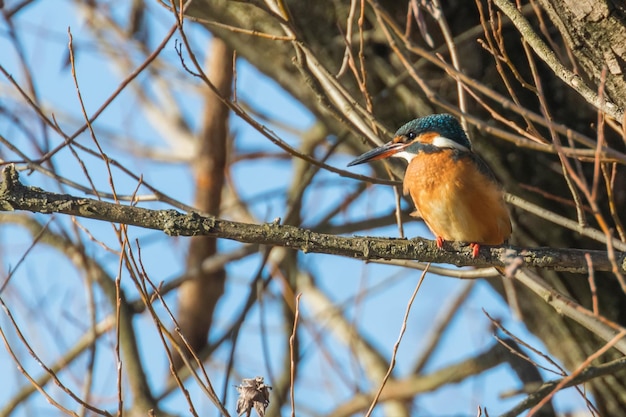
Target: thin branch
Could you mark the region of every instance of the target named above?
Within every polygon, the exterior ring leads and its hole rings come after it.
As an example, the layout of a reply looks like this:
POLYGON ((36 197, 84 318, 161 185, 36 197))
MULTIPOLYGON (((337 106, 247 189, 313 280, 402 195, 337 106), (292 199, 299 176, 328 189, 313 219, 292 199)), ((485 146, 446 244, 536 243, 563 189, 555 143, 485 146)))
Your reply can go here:
POLYGON ((568 379, 561 389, 567 388, 587 382, 593 379, 607 375, 614 375, 626 369, 626 357, 623 357, 601 365, 586 368, 571 379, 567 377, 545 383, 542 386, 512 409, 499 417, 515 417, 519 415, 524 411, 532 407, 552 392, 554 388, 560 384, 563 380, 568 379))
POLYGON ((526 19, 516 7, 514 3, 508 0, 492 0, 502 12, 509 17, 524 39, 531 47, 541 60, 549 66, 555 74, 570 87, 577 92, 589 103, 595 107, 604 111, 616 120, 621 121, 624 117, 624 110, 614 103, 601 99, 595 91, 587 86, 582 78, 565 67, 560 61, 552 49, 543 42, 526 19))
MULTIPOLYGON (((549 305, 561 314, 575 321, 605 341, 612 341, 618 333, 624 332, 625 328, 609 320, 602 316, 597 316, 592 312, 582 306, 571 299, 561 294, 552 288, 539 276, 527 269, 516 272, 515 278, 533 292, 544 300, 549 305)), ((617 342, 612 342, 617 350, 626 355, 626 339, 621 336, 617 342)))
MULTIPOLYGON (((495 344, 490 348, 476 356, 451 365, 424 376, 413 376, 388 382, 380 395, 380 402, 393 400, 412 399, 416 394, 433 391, 441 386, 462 381, 467 378, 485 371, 506 362, 509 354, 508 350, 499 344, 495 344)), ((370 406, 374 393, 357 393, 347 401, 332 411, 326 414, 327 417, 342 417, 356 414, 370 406)))
POLYGON ((387 382, 388 382, 396 363, 397 352, 406 330, 408 319, 414 301, 425 278, 428 271, 428 268, 423 271, 417 284, 407 304, 401 326, 400 332, 396 341, 393 347, 392 355, 387 372, 384 377, 376 393, 373 398, 370 406, 366 414, 366 417, 370 417, 374 409, 378 402, 387 382))
MULTIPOLYGON (((450 300, 446 300, 447 305, 444 307, 443 311, 438 314, 433 321, 433 326, 425 338, 424 347, 411 371, 412 374, 420 374, 431 358, 439 345, 445 332, 452 321, 457 315, 461 307, 468 297, 474 287, 474 281, 463 285, 458 293, 453 295, 450 300)), ((429 272, 434 272, 430 267, 429 272)))
POLYGON ((290 355, 290 396, 291 416, 294 417, 296 416, 295 403, 295 377, 296 365, 294 343, 295 343, 298 321, 300 313, 299 305, 301 296, 301 293, 296 296, 295 303, 296 303, 294 320, 292 333, 289 339, 290 355))
POLYGON ((622 331, 596 352, 588 357, 571 375, 567 376, 556 385, 549 394, 530 410, 527 416, 530 417, 538 413, 543 405, 549 402, 552 397, 570 381, 574 379, 578 375, 596 359, 607 351, 616 343, 626 335, 626 330, 622 330, 622 331))
POLYGON ((7 417, 13 414, 16 408, 34 393, 44 386, 49 383, 53 376, 64 370, 70 365, 95 343, 100 336, 111 330, 115 323, 114 317, 109 315, 96 325, 94 329, 84 335, 60 358, 52 365, 49 366, 51 373, 44 373, 39 377, 32 380, 32 384, 22 387, 0 410, 0 416, 7 417))
MULTIPOLYGON (((569 249, 538 249, 490 248, 490 257, 480 256, 473 259, 469 245, 452 243, 443 251, 437 248, 434 242, 419 238, 411 240, 358 237, 350 238, 318 233, 295 227, 276 223, 259 225, 227 221, 195 213, 185 214, 172 210, 151 210, 135 207, 129 207, 106 202, 46 192, 34 187, 26 187, 20 184, 16 169, 10 164, 2 173, 3 181, 0 185, 0 210, 26 210, 43 213, 56 212, 89 218, 161 230, 170 235, 206 235, 245 242, 287 247, 305 252, 333 254, 363 259, 416 259, 429 262, 450 263, 457 265, 490 265, 505 266, 512 256, 520 259, 526 266, 543 267, 572 271, 587 271, 587 252, 598 270, 609 270, 612 266, 606 252, 569 249)), ((576 321, 605 340, 610 340, 622 328, 607 320, 594 315, 552 289, 534 274, 518 271, 516 278, 558 311, 576 321)), ((626 340, 620 340, 615 347, 626 354, 626 340)), ((625 255, 621 254, 621 264, 625 255)))
MULTIPOLYGON (((98 415, 111 416, 109 412, 97 408, 92 405, 87 403, 64 384, 56 373, 49 367, 43 361, 32 348, 20 329, 19 325, 16 323, 10 310, 1 297, 0 299, 0 305, 5 313, 17 336, 24 346, 29 354, 34 360, 51 378, 60 389, 79 405, 98 415)), ((63 406, 44 390, 43 386, 38 386, 36 380, 32 378, 14 353, 12 348, 6 337, 4 332, 0 328, 0 334, 5 346, 20 370, 27 378, 46 398, 49 402, 68 415, 79 416, 63 406)))
MULTIPOLYGON (((298 275, 297 285, 299 290, 304 294, 307 311, 310 311, 310 317, 314 323, 319 323, 319 334, 315 337, 321 339, 331 335, 334 341, 350 349, 353 368, 355 373, 363 372, 367 379, 369 384, 373 384, 384 379, 389 367, 388 361, 384 356, 363 334, 359 333, 357 324, 349 320, 345 315, 347 305, 361 306, 360 300, 377 292, 380 288, 375 286, 357 294, 354 299, 346 300, 340 306, 333 302, 320 288, 316 286, 308 274, 302 273, 298 275)), ((337 376, 343 380, 348 389, 354 389, 353 383, 346 378, 342 372, 341 358, 334 359, 337 350, 334 344, 321 349, 324 354, 329 366, 334 370, 337 376)), ((401 402, 390 401, 385 403, 383 411, 387 415, 401 416, 406 414, 406 409, 401 402)), ((308 326, 309 331, 314 332, 314 326, 308 326)), ((359 317, 358 313, 354 312, 354 317, 359 317)))

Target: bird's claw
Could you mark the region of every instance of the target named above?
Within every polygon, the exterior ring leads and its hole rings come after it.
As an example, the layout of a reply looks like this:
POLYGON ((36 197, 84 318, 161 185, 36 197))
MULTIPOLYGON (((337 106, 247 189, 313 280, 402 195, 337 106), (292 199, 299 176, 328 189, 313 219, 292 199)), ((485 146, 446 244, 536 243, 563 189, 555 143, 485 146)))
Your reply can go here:
POLYGON ((480 244, 476 243, 470 243, 470 245, 469 245, 472 250, 472 258, 477 258, 479 254, 480 246, 480 244))

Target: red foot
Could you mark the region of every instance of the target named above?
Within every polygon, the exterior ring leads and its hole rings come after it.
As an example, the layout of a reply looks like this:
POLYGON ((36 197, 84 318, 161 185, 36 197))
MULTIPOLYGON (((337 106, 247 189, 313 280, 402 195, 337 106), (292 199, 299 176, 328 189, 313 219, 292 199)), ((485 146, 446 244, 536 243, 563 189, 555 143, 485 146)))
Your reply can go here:
POLYGON ((470 247, 472 250, 472 257, 475 258, 479 255, 480 245, 481 244, 475 243, 470 243, 470 247))
POLYGON ((441 236, 437 236, 436 241, 436 246, 440 249, 444 248, 443 247, 444 240, 441 236))

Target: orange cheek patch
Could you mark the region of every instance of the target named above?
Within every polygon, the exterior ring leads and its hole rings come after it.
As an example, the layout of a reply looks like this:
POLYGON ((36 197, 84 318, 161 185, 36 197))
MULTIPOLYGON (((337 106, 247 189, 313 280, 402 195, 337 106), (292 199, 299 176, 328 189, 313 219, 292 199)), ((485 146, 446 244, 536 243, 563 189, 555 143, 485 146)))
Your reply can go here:
POLYGON ((427 133, 420 135, 418 139, 420 143, 427 144, 432 144, 435 137, 440 136, 436 133, 432 132, 428 133, 427 133))

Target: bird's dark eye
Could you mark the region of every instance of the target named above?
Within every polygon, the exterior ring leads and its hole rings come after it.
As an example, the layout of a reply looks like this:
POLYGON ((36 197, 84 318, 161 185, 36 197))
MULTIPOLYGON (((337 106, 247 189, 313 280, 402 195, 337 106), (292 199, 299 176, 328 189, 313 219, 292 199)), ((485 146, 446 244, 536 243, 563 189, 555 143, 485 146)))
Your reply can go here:
POLYGON ((417 136, 415 132, 408 132, 410 133, 406 133, 408 134, 406 135, 409 140, 412 140, 416 138, 417 136))

